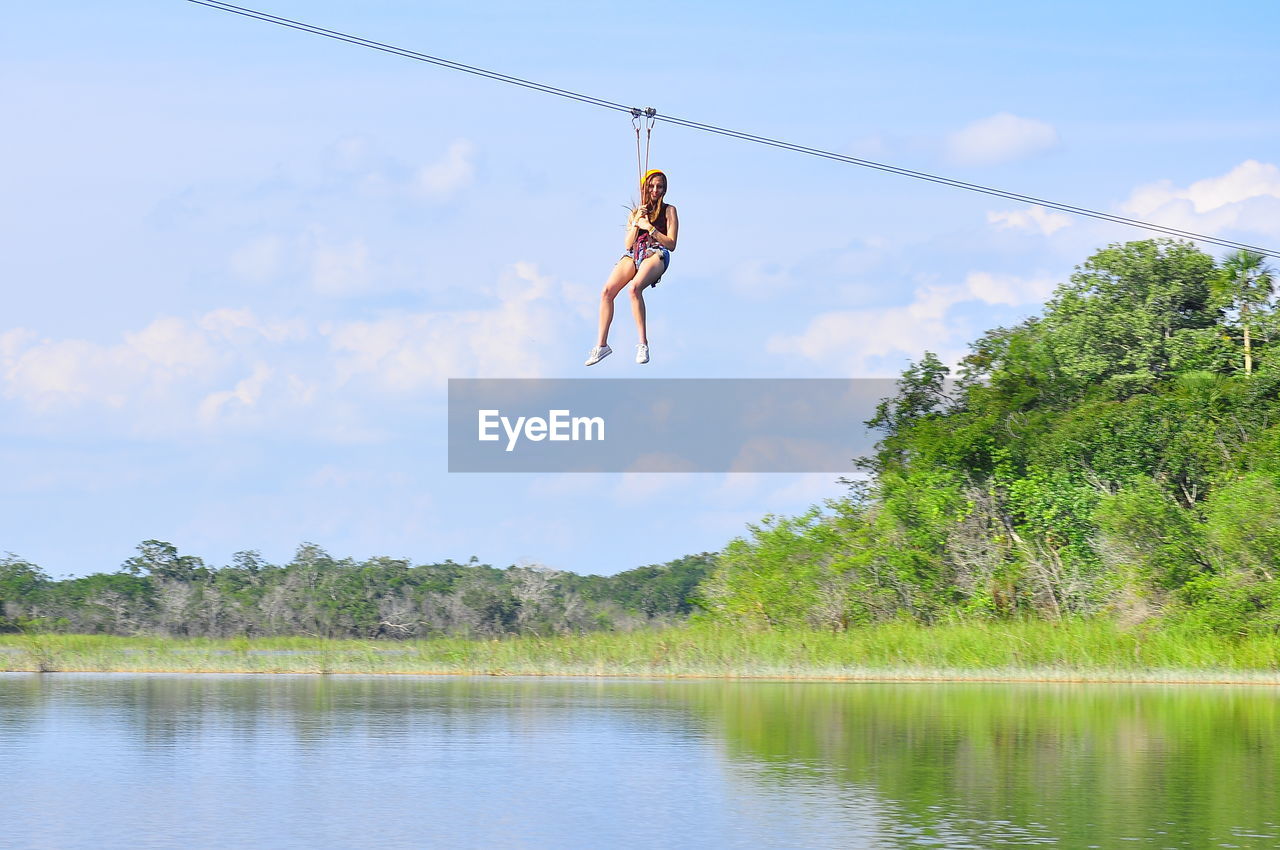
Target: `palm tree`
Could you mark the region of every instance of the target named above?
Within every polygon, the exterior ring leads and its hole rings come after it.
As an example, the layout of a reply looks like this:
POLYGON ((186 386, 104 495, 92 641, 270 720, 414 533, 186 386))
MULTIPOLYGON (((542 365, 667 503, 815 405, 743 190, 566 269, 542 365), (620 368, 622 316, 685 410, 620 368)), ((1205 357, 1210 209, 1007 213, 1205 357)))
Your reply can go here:
POLYGON ((1266 265, 1264 255, 1246 250, 1240 250, 1227 257, 1215 282, 1216 291, 1230 307, 1238 309, 1243 332, 1245 373, 1251 374, 1253 365, 1251 339, 1250 310, 1265 306, 1274 291, 1272 270, 1266 265))

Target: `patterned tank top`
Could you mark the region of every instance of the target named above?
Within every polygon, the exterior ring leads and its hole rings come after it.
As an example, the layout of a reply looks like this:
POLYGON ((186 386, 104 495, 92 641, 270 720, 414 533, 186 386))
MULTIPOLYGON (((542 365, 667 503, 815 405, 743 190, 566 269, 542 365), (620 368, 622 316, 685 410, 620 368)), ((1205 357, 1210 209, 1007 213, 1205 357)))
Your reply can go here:
MULTIPOLYGON (((650 248, 660 248, 661 246, 656 240, 651 237, 649 231, 641 231, 638 235, 632 252, 633 256, 639 257, 644 256, 646 250, 650 248)), ((666 211, 669 205, 662 203, 660 207, 658 217, 650 220, 656 230, 663 235, 667 235, 666 226, 667 220, 666 211)))

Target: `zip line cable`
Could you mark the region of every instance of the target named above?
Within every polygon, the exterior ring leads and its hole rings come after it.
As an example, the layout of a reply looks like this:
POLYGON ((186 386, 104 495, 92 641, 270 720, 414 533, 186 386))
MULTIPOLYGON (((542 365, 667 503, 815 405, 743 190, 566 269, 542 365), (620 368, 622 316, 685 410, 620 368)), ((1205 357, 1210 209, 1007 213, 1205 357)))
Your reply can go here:
POLYGON ((837 153, 673 117, 659 115, 658 119, 672 124, 849 164, 856 165, 952 187, 1040 206, 1071 214, 1139 228, 1225 247, 1249 251, 1273 258, 1280 258, 1280 252, 1273 250, 1212 236, 1030 196, 849 156, 837 153))
POLYGON ((915 179, 1038 206, 1066 213, 1129 226, 1233 249, 1249 251, 1280 260, 1280 252, 1235 241, 972 183, 708 124, 656 113, 652 107, 643 110, 615 102, 438 57, 216 0, 187 0, 193 3, 320 36, 561 97, 590 105, 626 113, 634 119, 644 116, 650 122, 661 121, 674 125, 915 179))
POLYGON ((380 51, 511 84, 630 114, 635 111, 629 106, 484 69, 340 32, 326 29, 302 22, 214 0, 188 0, 191 2, 239 15, 380 51))

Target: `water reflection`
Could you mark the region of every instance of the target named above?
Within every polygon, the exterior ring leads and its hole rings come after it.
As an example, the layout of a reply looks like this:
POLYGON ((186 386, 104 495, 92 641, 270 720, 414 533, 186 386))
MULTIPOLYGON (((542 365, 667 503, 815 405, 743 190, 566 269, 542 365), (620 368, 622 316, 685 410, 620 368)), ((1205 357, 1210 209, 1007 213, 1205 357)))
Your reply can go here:
POLYGON ((1109 847, 1135 841, 1156 846, 1277 846, 1280 842, 1280 697, 1272 690, 1204 687, 755 683, 383 677, 0 674, 0 760, 10 777, 0 810, 12 846, 65 847, 279 846, 768 847, 998 846, 1049 843, 1067 847, 1109 847))
POLYGON ((736 756, 761 762, 780 785, 807 773, 832 783, 873 791, 893 814, 886 843, 907 844, 932 836, 945 845, 1054 842, 1070 847, 1113 846, 1122 841, 1148 841, 1159 846, 1277 846, 1280 842, 1280 699, 1270 690, 1138 686, 934 685, 897 684, 844 687, 829 685, 771 685, 742 690, 734 700, 706 693, 696 698, 701 711, 720 722, 720 732, 736 756))

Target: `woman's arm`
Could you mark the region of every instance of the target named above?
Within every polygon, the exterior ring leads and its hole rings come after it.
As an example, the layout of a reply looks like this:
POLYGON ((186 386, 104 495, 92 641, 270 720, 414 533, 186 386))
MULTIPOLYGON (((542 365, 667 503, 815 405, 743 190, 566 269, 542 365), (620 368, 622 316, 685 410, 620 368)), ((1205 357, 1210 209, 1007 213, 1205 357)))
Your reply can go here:
POLYGON ((631 251, 638 236, 640 227, 639 221, 644 218, 639 208, 631 211, 628 221, 626 235, 624 239, 624 249, 627 253, 631 251))

